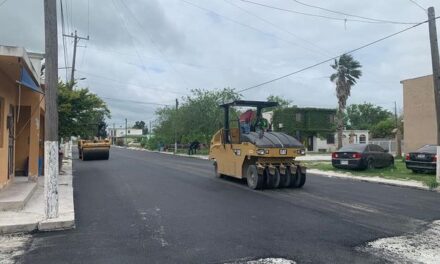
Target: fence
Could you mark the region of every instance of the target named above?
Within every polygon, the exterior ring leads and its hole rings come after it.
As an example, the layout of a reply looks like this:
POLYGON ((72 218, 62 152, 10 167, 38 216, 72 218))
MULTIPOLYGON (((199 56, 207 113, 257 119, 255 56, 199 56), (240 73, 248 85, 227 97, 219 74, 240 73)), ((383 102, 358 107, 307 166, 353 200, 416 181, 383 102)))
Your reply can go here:
MULTIPOLYGON (((371 144, 375 144, 380 146, 384 149, 388 150, 391 153, 396 153, 397 151, 397 144, 396 140, 384 139, 373 139, 369 140, 370 145, 371 144)), ((404 151, 404 147, 403 149, 404 143, 403 139, 401 142, 401 149, 403 153, 404 151)))

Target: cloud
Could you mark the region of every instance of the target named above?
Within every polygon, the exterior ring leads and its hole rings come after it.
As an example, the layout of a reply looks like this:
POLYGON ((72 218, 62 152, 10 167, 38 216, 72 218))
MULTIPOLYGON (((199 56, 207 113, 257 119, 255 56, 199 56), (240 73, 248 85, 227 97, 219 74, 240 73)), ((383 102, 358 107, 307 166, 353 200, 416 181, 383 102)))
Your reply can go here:
MULTIPOLYGON (((199 0, 155 0, 143 1, 111 0, 107 1, 63 0, 67 34, 76 29, 81 36, 90 35, 90 41, 81 41, 78 50, 76 78, 88 77, 79 83, 104 97, 170 104, 194 88, 216 89, 227 87, 243 89, 300 69, 400 30, 408 26, 397 24, 370 24, 351 21, 335 21, 272 10, 234 0, 203 1, 199 0)), ((426 24, 409 31, 354 53, 354 57, 363 65, 363 75, 353 90, 348 102, 353 103, 371 102, 389 109, 393 107, 395 101, 402 105, 402 93, 401 80, 431 73, 430 47, 426 24)), ((244 98, 264 100, 270 94, 280 95, 300 106, 336 107, 334 86, 327 77, 332 73, 329 62, 322 65, 261 87, 243 92, 244 98)), ((43 1, 22 0, 9 1, 0 8, 0 33, 2 44, 23 46, 30 50, 44 51, 43 1)), ((314 0, 312 4, 363 16, 400 21, 426 21, 426 14, 409 1, 394 0, 386 1, 357 1, 343 0, 335 2, 314 0)), ((126 117, 130 121, 154 119, 155 106, 108 100, 112 115, 111 123, 123 123, 126 117)), ((258 2, 313 14, 344 17, 299 5, 293 1, 270 0, 254 0, 258 2)), ((423 6, 435 6, 440 13, 440 2, 432 0, 419 0, 423 6)), ((59 65, 64 66, 63 45, 59 40, 59 65)), ((70 65, 72 53, 71 39, 66 39, 70 65)), ((60 78, 65 79, 65 71, 60 69, 60 78)))

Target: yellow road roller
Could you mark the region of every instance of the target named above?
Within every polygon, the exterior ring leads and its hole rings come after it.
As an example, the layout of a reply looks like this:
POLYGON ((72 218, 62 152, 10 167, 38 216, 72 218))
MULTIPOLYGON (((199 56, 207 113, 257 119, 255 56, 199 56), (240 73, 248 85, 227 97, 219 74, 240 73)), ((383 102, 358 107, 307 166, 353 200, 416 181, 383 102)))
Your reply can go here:
POLYGON ((79 159, 84 160, 82 161, 95 160, 108 160, 109 158, 110 146, 110 142, 107 138, 103 140, 79 140, 78 143, 79 159))
POLYGON ((306 178, 306 168, 295 161, 295 157, 305 155, 305 151, 304 147, 297 139, 282 132, 273 132, 270 125, 262 116, 262 109, 279 105, 275 102, 255 101, 237 100, 220 105, 224 110, 224 126, 212 137, 210 148, 209 159, 213 161, 215 173, 216 177, 221 177, 228 176, 240 179, 246 179, 248 186, 252 189, 279 188, 300 188, 305 184, 306 178), (251 107, 257 110, 253 112, 245 111, 237 122, 237 127, 231 127, 229 116, 231 107, 251 107))

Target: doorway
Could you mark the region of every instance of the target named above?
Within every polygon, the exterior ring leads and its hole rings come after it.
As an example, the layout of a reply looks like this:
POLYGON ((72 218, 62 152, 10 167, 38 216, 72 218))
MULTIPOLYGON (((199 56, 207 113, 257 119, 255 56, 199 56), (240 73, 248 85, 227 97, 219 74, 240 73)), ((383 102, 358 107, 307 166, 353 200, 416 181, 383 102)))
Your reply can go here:
POLYGON ((314 136, 308 136, 307 141, 307 150, 309 151, 313 151, 314 149, 314 136))
POLYGON ((7 117, 8 140, 8 180, 11 179, 14 173, 14 144, 15 142, 14 137, 15 127, 14 108, 11 104, 10 106, 9 113, 7 117))

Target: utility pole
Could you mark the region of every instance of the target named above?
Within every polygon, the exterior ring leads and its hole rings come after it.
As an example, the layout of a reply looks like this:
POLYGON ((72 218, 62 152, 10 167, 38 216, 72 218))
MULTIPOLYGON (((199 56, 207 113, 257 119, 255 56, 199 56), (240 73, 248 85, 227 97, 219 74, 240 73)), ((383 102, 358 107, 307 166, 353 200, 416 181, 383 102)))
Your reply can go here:
POLYGON ((434 94, 435 107, 436 109, 437 133, 437 168, 436 179, 439 184, 440 182, 440 62, 438 46, 437 34, 436 25, 435 12, 434 7, 429 7, 428 10, 429 32, 430 40, 433 74, 434 94))
POLYGON ((397 111, 397 105, 396 101, 394 102, 395 106, 394 112, 395 117, 396 135, 395 134, 396 140, 396 158, 400 158, 402 157, 401 144, 401 132, 398 120, 397 111))
POLYGON ((127 122, 127 118, 125 118, 125 133, 124 142, 125 146, 127 146, 127 142, 128 130, 127 122))
POLYGON ((113 123, 112 139, 112 144, 115 145, 116 130, 115 129, 115 123, 113 123))
POLYGON ((80 39, 81 40, 89 40, 89 36, 85 37, 81 37, 77 35, 77 31, 75 29, 75 34, 68 35, 64 34, 63 37, 67 37, 74 38, 74 45, 73 56, 71 73, 71 77, 69 85, 70 90, 74 89, 73 88, 75 79, 74 78, 75 69, 76 61, 76 55, 77 45, 80 39))
POLYGON ((45 215, 46 219, 49 219, 58 217, 58 185, 59 163, 58 123, 57 95, 58 73, 58 51, 57 28, 57 11, 56 0, 44 0, 45 42, 45 91, 45 138, 44 149, 45 153, 44 158, 44 187, 45 215))
MULTIPOLYGON (((175 118, 174 127, 174 135, 175 139, 174 150, 174 154, 178 153, 177 152, 177 134, 176 130, 177 126, 177 118, 175 118)), ((176 114, 177 116, 178 110, 178 100, 176 97, 176 107, 175 105, 176 114)))
POLYGON ((149 129, 148 134, 150 134, 151 136, 152 130, 152 122, 150 119, 149 124, 149 129))

